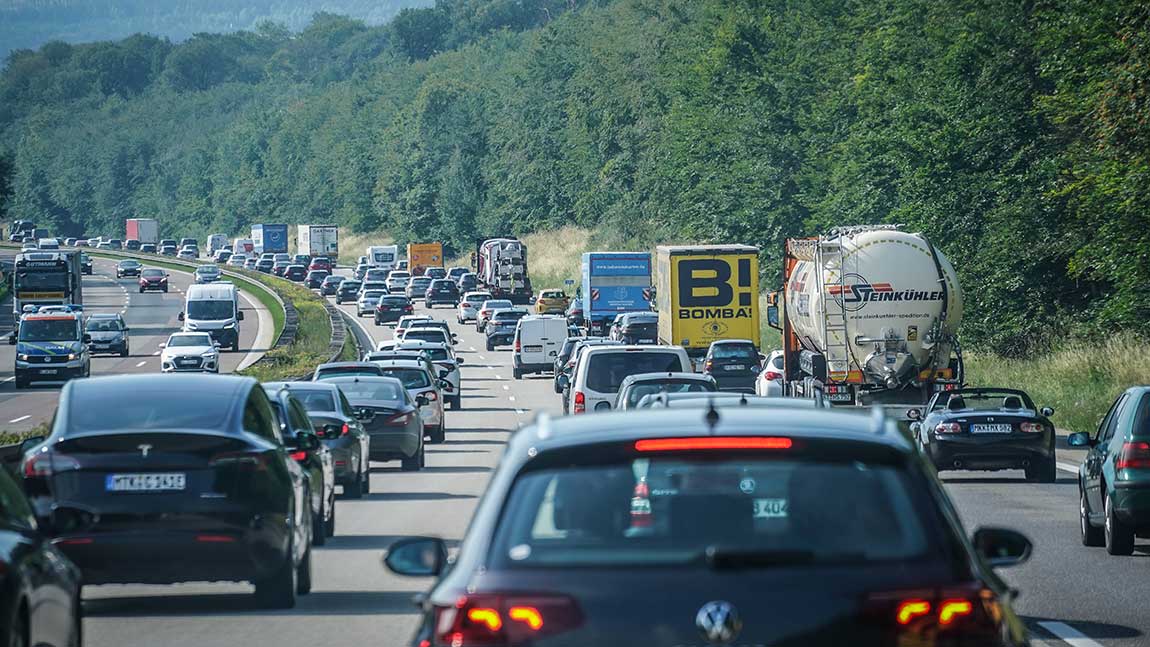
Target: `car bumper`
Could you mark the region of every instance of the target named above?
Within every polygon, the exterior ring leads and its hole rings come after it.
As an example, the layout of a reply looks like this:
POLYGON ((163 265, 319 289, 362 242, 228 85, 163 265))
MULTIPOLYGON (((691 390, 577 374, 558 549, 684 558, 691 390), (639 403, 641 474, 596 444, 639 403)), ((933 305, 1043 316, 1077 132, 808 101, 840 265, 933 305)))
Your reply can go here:
POLYGON ((358 466, 355 461, 355 454, 350 447, 335 447, 328 445, 332 459, 334 479, 339 483, 354 482, 358 479, 359 473, 358 466))
POLYGON ((167 288, 167 283, 152 282, 148 282, 139 285, 140 288, 144 290, 163 290, 167 288))
POLYGON ((410 314, 412 313, 386 311, 386 312, 375 311, 375 318, 381 322, 398 322, 399 319, 406 314, 410 314))
POLYGON ((429 297, 425 297, 425 303, 429 305, 436 304, 436 305, 447 304, 454 306, 458 303, 458 299, 454 297, 444 296, 433 296, 429 297))
POLYGON ((554 362, 534 363, 522 363, 518 357, 513 357, 513 367, 523 373, 535 373, 550 372, 554 370, 554 362))
POLYGON ((83 360, 76 360, 64 363, 42 364, 16 360, 15 365, 15 371, 28 380, 33 381, 39 380, 46 381, 52 381, 65 380, 81 376, 85 373, 85 364, 83 360))
POLYGON ((513 333, 497 333, 486 336, 488 343, 496 346, 511 345, 514 335, 513 333))
POLYGON ((1030 436, 1012 435, 998 438, 965 434, 952 437, 933 436, 926 448, 928 456, 938 469, 959 469, 982 470, 1020 469, 1037 461, 1054 460, 1054 455, 1048 434, 1037 434, 1030 436))
POLYGON ((717 386, 720 391, 748 393, 754 393, 757 375, 753 374, 742 376, 729 376, 719 375, 712 373, 711 375, 716 381, 717 386))
POLYGON ((370 444, 369 456, 371 460, 393 460, 412 457, 416 455, 422 441, 419 432, 414 429, 405 428, 401 430, 369 430, 370 444))
POLYGON ((128 343, 124 340, 113 342, 94 342, 89 345, 89 353, 120 353, 127 349, 128 343))

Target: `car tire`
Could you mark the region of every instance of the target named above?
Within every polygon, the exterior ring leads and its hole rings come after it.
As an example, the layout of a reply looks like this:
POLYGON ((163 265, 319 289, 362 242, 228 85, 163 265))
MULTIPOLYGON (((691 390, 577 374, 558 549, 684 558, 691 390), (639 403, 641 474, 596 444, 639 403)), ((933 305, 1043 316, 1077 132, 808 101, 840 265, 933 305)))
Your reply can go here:
POLYGON ((344 486, 344 496, 350 499, 361 499, 364 493, 362 481, 357 480, 344 486))
POLYGON ((444 426, 442 423, 437 427, 433 428, 428 435, 432 444, 442 444, 445 440, 445 431, 444 426))
POLYGON ((1104 528, 1097 527, 1092 524, 1089 519, 1087 499, 1084 490, 1080 487, 1080 508, 1079 512, 1080 520, 1080 532, 1082 544, 1089 547, 1102 547, 1105 543, 1104 528))
POLYGON ((1134 529, 1118 519, 1113 507, 1111 496, 1106 496, 1104 500, 1106 518, 1104 529, 1105 546, 1108 554, 1113 555, 1131 555, 1134 549, 1135 537, 1134 529))
POLYGON ((1041 460, 1025 470, 1027 480, 1032 482, 1041 483, 1055 483, 1057 479, 1057 466, 1055 460, 1041 460))
POLYGON ((513 368, 513 378, 517 380, 519 380, 523 379, 523 374, 521 370, 517 368, 513 368))
POLYGON ((12 604, 12 615, 6 623, 6 627, 8 636, 4 647, 30 647, 29 638, 29 632, 30 628, 28 619, 26 613, 26 607, 20 604, 12 604))
POLYGON ((323 525, 323 534, 327 537, 331 537, 335 536, 336 530, 336 516, 337 506, 335 505, 334 494, 329 503, 330 507, 330 515, 323 525))
POLYGON ((327 533, 326 532, 326 523, 324 517, 324 510, 321 509, 320 513, 313 515, 312 534, 312 545, 317 546, 322 546, 326 544, 327 533))
POLYGON ((299 572, 293 560, 294 548, 294 540, 289 540, 289 544, 287 554, 282 565, 266 579, 255 582, 255 594, 257 601, 262 607, 274 609, 289 609, 295 607, 298 584, 297 580, 299 572))
POLYGON ((491 340, 489 339, 485 341, 486 350, 488 351, 492 351, 496 348, 495 347, 491 340))
POLYGON ((452 403, 452 410, 458 410, 462 408, 462 398, 461 394, 456 394, 458 395, 453 396, 452 403))
POLYGON ((129 355, 129 349, 126 345, 120 352, 120 356, 123 357, 128 357, 129 355))
POLYGON ((362 479, 361 490, 364 495, 369 494, 371 491, 370 469, 366 469, 362 475, 362 479))
POLYGON ((168 293, 169 291, 168 287, 163 287, 162 289, 163 293, 168 293))
POLYGON ((416 455, 407 458, 401 459, 401 470, 405 472, 411 472, 418 471, 423 467, 424 461, 424 446, 421 445, 416 455))
POLYGON ((297 595, 307 595, 311 592, 312 586, 312 551, 310 545, 306 550, 302 559, 297 569, 296 584, 296 591, 297 595))

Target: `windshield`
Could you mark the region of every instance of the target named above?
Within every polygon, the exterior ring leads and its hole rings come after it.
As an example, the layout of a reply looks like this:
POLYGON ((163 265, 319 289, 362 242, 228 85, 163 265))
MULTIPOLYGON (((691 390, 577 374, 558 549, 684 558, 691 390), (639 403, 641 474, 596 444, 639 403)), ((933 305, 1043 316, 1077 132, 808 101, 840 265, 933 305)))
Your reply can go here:
POLYGON ((335 401, 332 392, 325 390, 313 390, 292 388, 291 393, 304 407, 309 412, 330 412, 336 410, 335 401))
POLYGON ((670 352, 628 352, 623 351, 599 353, 591 355, 588 362, 586 384, 589 389, 601 393, 616 393, 623 380, 628 376, 644 373, 680 372, 688 369, 683 367, 678 354, 670 352))
POLYGON ((132 268, 137 267, 140 265, 137 261, 131 260, 126 260, 119 263, 120 267, 125 268, 132 268))
POLYGON ((626 400, 629 408, 633 408, 644 396, 666 392, 671 393, 685 393, 712 392, 716 390, 714 386, 708 382, 691 380, 687 381, 672 381, 643 383, 634 386, 627 391, 626 400))
MULTIPOLYGON (((335 382, 348 399, 354 401, 381 401, 392 407, 399 407, 406 403, 406 392, 402 384, 397 379, 378 379, 357 381, 341 379, 335 382)), ((397 377, 392 374, 387 377, 397 377)))
POLYGON ((340 288, 343 291, 358 291, 362 284, 358 281, 350 280, 346 280, 341 283, 340 288))
POLYGON ((167 348, 180 347, 197 347, 212 346, 211 336, 207 334, 197 334, 193 335, 174 335, 168 339, 167 348))
POLYGON ((448 361, 452 360, 451 354, 446 348, 440 347, 412 347, 400 346, 400 350, 417 350, 423 353, 433 361, 448 361))
POLYGON ((19 271, 16 277, 16 289, 23 291, 47 291, 62 292, 68 289, 69 284, 67 272, 59 271, 19 271))
POLYGON ((754 346, 749 344, 738 344, 728 343, 726 344, 717 344, 711 348, 711 357, 714 359, 733 359, 746 360, 758 362, 758 353, 754 346))
MULTIPOLYGON (((156 277, 164 277, 164 271, 156 269, 146 269, 141 272, 142 276, 147 278, 156 277)), ((209 272, 203 271, 198 271, 198 273, 202 274, 206 274, 209 272)))
POLYGON ((784 563, 860 564, 919 558, 928 550, 927 529, 914 504, 915 490, 905 472, 883 465, 869 465, 859 461, 839 463, 770 458, 709 456, 702 460, 656 457, 602 465, 540 470, 519 477, 510 491, 491 549, 491 560, 495 568, 518 568, 629 564, 674 565, 701 562, 709 547, 719 546, 733 551, 777 557, 784 563), (646 512, 642 526, 634 522, 636 509, 646 512), (640 482, 648 496, 638 495, 640 482))
POLYGON ((230 301, 218 300, 194 300, 187 303, 187 318, 195 320, 217 320, 228 319, 234 316, 234 303, 230 301))
POLYGON ((120 321, 116 319, 89 319, 86 326, 86 330, 92 332, 101 332, 120 331, 123 327, 120 321))
POLYGON ((46 319, 24 320, 19 323, 19 331, 18 340, 32 342, 55 341, 74 341, 79 338, 77 321, 71 317, 64 319, 46 319))
POLYGON ((412 368, 392 367, 385 367, 383 370, 386 376, 397 378, 403 385, 406 389, 414 389, 425 388, 431 386, 430 378, 424 370, 412 368))
POLYGON ((404 335, 404 340, 419 340, 437 342, 444 342, 448 336, 442 330, 431 328, 421 328, 407 331, 404 335))

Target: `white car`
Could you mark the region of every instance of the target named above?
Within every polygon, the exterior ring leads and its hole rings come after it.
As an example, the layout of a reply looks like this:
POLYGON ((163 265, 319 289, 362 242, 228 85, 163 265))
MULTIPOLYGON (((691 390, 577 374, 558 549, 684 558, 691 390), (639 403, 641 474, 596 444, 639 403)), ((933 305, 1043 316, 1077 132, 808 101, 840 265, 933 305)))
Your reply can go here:
POLYGON ((220 360, 219 344, 213 341, 210 334, 201 332, 178 332, 171 335, 166 343, 162 344, 161 363, 161 369, 163 373, 180 372, 207 372, 218 373, 220 360))
POLYGON ((474 291, 466 293, 460 301, 457 310, 457 322, 461 324, 476 319, 482 303, 491 298, 491 293, 484 291, 474 291))
MULTIPOLYGON (((609 346, 589 346, 581 354, 570 382, 569 414, 581 414, 611 410, 622 382, 627 376, 645 373, 692 372, 692 363, 683 347, 646 345, 636 346, 609 346)), ((564 378, 560 378, 562 384, 568 381, 564 378)))
POLYGON ((418 321, 431 320, 432 318, 428 315, 405 315, 400 317, 396 324, 393 335, 396 340, 400 339, 407 328, 409 328, 413 322, 418 321))
POLYGON ((783 397, 783 350, 776 350, 771 352, 764 364, 764 368, 756 380, 755 389, 758 396, 783 397))
POLYGON ((373 289, 361 292, 356 304, 357 316, 361 317, 365 315, 373 315, 377 304, 380 298, 386 294, 386 291, 373 289))
POLYGON ((444 398, 451 408, 457 410, 461 408, 462 399, 461 394, 461 374, 460 367, 464 362, 463 358, 457 357, 451 345, 442 343, 429 342, 420 340, 408 340, 400 343, 395 349, 400 350, 422 351, 433 363, 439 371, 439 377, 446 381, 443 388, 444 398))
POLYGON ((244 253, 237 253, 228 258, 227 265, 232 266, 244 267, 247 260, 247 255, 244 253))
POLYGON ((476 317, 476 326, 477 332, 485 332, 486 323, 490 318, 493 313, 497 310, 512 309, 513 305, 511 301, 506 299, 486 299, 481 305, 476 317))
POLYGON ((402 336, 396 338, 403 342, 414 341, 426 341, 436 343, 442 343, 453 346, 458 341, 457 336, 444 328, 429 326, 421 326, 419 322, 405 330, 402 336))
POLYGON ((392 270, 388 275, 386 280, 387 288, 392 292, 404 292, 411 278, 410 272, 397 270, 392 270))

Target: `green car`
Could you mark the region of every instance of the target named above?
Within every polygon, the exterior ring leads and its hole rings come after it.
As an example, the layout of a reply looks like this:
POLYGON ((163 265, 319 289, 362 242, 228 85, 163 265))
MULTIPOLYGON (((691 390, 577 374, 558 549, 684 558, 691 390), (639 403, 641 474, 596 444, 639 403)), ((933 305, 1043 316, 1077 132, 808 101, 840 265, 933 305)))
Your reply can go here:
POLYGON ((1118 397, 1094 434, 1074 433, 1067 438, 1069 446, 1088 448, 1088 454, 1079 469, 1081 539, 1085 546, 1105 546, 1110 555, 1130 555, 1133 551, 1136 534, 1150 532, 1150 424, 1150 386, 1131 387, 1118 397))

